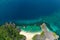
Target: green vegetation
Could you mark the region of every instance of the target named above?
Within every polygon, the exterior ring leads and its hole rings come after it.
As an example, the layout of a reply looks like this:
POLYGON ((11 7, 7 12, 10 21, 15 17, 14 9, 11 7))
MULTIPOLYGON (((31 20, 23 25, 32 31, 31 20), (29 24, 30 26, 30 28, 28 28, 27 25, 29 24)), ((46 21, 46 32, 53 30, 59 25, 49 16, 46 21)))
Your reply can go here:
POLYGON ((56 39, 56 33, 53 33, 53 35, 56 39))
POLYGON ((42 38, 44 35, 44 31, 42 31, 40 35, 42 38))
POLYGON ((21 31, 14 26, 15 25, 9 24, 7 25, 6 23, 5 25, 1 25, 0 28, 0 40, 20 40, 26 38, 24 35, 20 35, 19 33, 21 31))
MULTIPOLYGON (((40 35, 39 34, 40 38, 43 38, 44 34, 43 30, 40 35)), ((38 35, 36 35, 38 34, 34 35, 32 39, 34 40, 38 40, 36 39, 38 35)))
MULTIPOLYGON (((40 40, 42 40, 43 37, 45 36, 43 30, 40 35, 37 35, 37 34, 33 36, 33 38, 32 38, 33 40, 37 40, 38 37, 40 38, 40 40), (40 37, 39 36, 40 36, 40 37)), ((53 32, 53 35, 57 39, 57 36, 56 33, 53 32)))
POLYGON ((33 36, 32 40, 36 40, 36 38, 37 34, 33 36))

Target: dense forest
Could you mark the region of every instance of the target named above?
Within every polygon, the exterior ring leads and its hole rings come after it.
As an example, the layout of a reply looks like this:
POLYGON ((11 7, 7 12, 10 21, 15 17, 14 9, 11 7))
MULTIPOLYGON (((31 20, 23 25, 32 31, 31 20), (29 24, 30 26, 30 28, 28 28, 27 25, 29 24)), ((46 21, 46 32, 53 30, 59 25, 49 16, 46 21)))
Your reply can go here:
POLYGON ((14 23, 5 23, 4 25, 0 25, 0 40, 25 40, 27 38, 23 35, 21 35, 19 34, 21 30, 19 28, 18 29, 14 23))

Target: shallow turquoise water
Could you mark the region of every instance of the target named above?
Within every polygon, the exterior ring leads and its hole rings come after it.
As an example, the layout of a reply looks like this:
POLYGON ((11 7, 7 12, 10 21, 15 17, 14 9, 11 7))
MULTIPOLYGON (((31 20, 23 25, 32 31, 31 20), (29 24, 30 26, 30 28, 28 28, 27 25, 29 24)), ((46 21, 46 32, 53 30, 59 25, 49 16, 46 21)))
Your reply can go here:
MULTIPOLYGON (((58 13, 57 14, 56 13, 50 16, 45 17, 47 16, 41 18, 39 20, 38 19, 34 21, 32 19, 31 21, 28 21, 27 22, 25 21, 25 22, 22 22, 22 21, 20 22, 20 21, 16 21, 17 24, 21 24, 21 22, 25 24, 22 25, 27 24, 27 26, 25 27, 24 26, 20 26, 21 29, 28 32, 40 32, 41 31, 41 28, 39 26, 36 26, 35 24, 39 24, 35 22, 41 22, 43 20, 44 22, 46 22, 49 24, 47 27, 50 31, 55 32, 55 33, 60 36, 60 19, 59 18, 60 18, 60 16, 57 15, 60 14, 60 12, 58 13), (33 23, 33 25, 32 26, 29 26, 28 24, 32 24, 33 23), (35 24, 34 23, 35 23, 35 24), (50 25, 50 26, 49 26, 50 25)), ((60 40, 60 37, 59 40, 60 40)))
MULTIPOLYGON (((34 25, 35 22, 41 22, 43 20, 49 24, 51 26, 48 26, 48 30, 49 29, 54 32, 56 32, 59 36, 60 34, 60 0, 0 0, 0 24, 4 24, 6 22, 15 22, 19 27, 20 24, 24 24, 22 25, 27 24, 32 24, 33 23, 34 25)), ((40 27, 34 26, 30 26, 32 27, 28 26, 25 28, 24 29, 21 25, 21 29, 22 29, 29 32, 29 31, 32 32, 30 31, 35 32, 41 31, 40 27)), ((39 23, 37 23, 37 24, 38 24, 39 23)))
POLYGON ((40 32, 41 30, 42 29, 38 26, 28 26, 24 27, 20 27, 22 31, 23 30, 27 32, 40 32))

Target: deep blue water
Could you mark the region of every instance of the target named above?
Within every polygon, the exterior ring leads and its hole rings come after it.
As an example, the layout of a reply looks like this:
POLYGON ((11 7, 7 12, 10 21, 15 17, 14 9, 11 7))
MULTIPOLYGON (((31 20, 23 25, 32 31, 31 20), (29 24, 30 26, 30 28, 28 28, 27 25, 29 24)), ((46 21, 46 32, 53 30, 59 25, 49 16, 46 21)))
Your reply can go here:
POLYGON ((7 20, 29 20, 39 18, 42 16, 47 16, 52 15, 52 13, 58 10, 59 8, 60 10, 60 1, 58 0, 7 0, 9 1, 5 0, 0 0, 0 20, 4 20, 2 19, 7 20))
POLYGON ((42 17, 45 19, 43 20, 45 20, 50 24, 56 25, 51 27, 56 33, 60 35, 60 31, 59 33, 60 29, 60 20, 59 22, 60 18, 59 20, 60 16, 60 0, 0 0, 0 24, 4 23, 5 22, 12 21, 17 23, 18 25, 21 21, 22 19, 22 22, 28 23, 35 22, 39 21, 41 18, 42 17), (29 20, 28 21, 28 22, 25 21, 29 20), (46 18, 43 17, 48 17, 46 18), (35 21, 34 22, 34 20, 35 20, 35 21), (55 27, 56 26, 58 27, 55 27))

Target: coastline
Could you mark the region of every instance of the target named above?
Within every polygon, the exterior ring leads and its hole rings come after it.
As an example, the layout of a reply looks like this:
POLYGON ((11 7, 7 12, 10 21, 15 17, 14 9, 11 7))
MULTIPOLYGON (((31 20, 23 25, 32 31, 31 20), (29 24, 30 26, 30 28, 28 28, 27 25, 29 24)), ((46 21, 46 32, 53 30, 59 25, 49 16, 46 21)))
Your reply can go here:
POLYGON ((41 32, 29 33, 31 32, 25 32, 24 30, 20 30, 22 31, 18 34, 22 34, 26 36, 26 40, 32 40, 32 37, 37 34, 41 34, 41 32))

